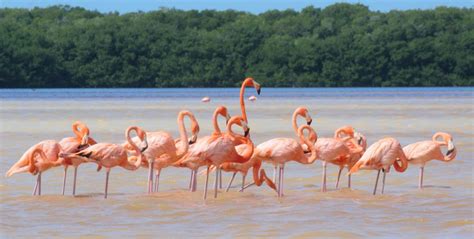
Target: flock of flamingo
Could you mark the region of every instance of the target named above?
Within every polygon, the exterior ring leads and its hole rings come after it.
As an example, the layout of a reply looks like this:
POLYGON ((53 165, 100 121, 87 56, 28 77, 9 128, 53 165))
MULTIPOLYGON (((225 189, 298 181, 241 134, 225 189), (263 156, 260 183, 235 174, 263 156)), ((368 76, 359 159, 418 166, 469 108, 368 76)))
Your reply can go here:
POLYGON ((193 113, 185 110, 179 112, 177 119, 180 136, 177 140, 164 131, 146 132, 138 126, 130 126, 125 131, 125 143, 119 144, 96 142, 90 135, 90 130, 84 123, 77 121, 71 126, 76 137, 67 137, 58 142, 53 140, 44 140, 29 148, 17 162, 6 173, 7 177, 17 173, 28 172, 38 177, 32 195, 41 195, 41 174, 48 169, 59 166, 64 166, 62 193, 64 195, 68 166, 74 167, 74 176, 72 194, 76 194, 76 180, 78 166, 83 163, 92 162, 98 165, 97 172, 104 166, 106 173, 104 198, 107 198, 109 176, 111 168, 119 166, 129 170, 136 170, 141 167, 148 168, 148 193, 158 192, 160 174, 162 169, 171 166, 191 169, 189 189, 193 193, 197 188, 198 168, 205 166, 208 170, 201 172, 205 175, 204 200, 207 196, 209 174, 215 170, 214 197, 217 197, 218 188, 222 188, 222 171, 234 173, 225 191, 229 190, 237 173, 242 175, 241 192, 252 185, 261 186, 264 182, 277 193, 278 197, 283 197, 285 164, 291 160, 303 164, 311 164, 318 159, 322 161, 323 171, 321 192, 326 192, 326 168, 328 163, 339 166, 336 187, 338 189, 341 173, 344 167, 348 167, 348 187, 351 187, 351 175, 361 169, 378 170, 373 194, 376 195, 380 172, 383 172, 381 193, 383 194, 386 176, 392 165, 397 172, 404 172, 410 164, 420 165, 419 188, 423 187, 424 166, 429 161, 435 159, 447 162, 453 160, 457 152, 450 134, 439 132, 434 134, 430 140, 413 143, 402 148, 399 142, 393 138, 384 138, 367 147, 367 140, 361 133, 355 132, 351 126, 345 126, 336 130, 333 137, 319 138, 311 126, 312 120, 307 108, 299 107, 293 112, 292 125, 297 138, 274 138, 262 143, 255 147, 250 137, 250 130, 244 102, 244 92, 246 87, 254 87, 260 95, 260 85, 250 77, 243 81, 240 92, 241 115, 231 117, 225 106, 219 106, 214 112, 212 119, 214 131, 211 135, 198 138, 199 125, 193 113), (262 167, 263 161, 274 166, 273 179, 269 178, 262 167), (226 132, 221 131, 218 124, 219 115, 226 119, 226 132), (254 181, 246 185, 245 178, 251 168, 254 181), (184 123, 184 117, 190 118, 190 137, 184 123), (299 117, 306 121, 306 125, 298 126, 297 122, 299 117), (232 127, 239 127, 244 131, 240 133, 233 131, 232 127), (447 146, 446 155, 441 150, 442 146, 447 146), (131 137, 132 130, 136 133, 136 137, 131 137))

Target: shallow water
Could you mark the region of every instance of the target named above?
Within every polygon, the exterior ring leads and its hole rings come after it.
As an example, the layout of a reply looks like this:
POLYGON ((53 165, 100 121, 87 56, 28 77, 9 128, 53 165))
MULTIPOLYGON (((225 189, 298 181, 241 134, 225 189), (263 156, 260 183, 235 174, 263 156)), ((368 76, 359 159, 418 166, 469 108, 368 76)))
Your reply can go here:
MULTIPOLYGON (((31 196, 35 178, 28 174, 16 175, 10 178, 0 177, 1 209, 0 235, 5 238, 39 236, 43 238, 84 237, 188 237, 340 237, 361 238, 366 236, 379 237, 441 237, 472 238, 474 231, 473 173, 474 139, 474 88, 308 89, 264 89, 256 102, 246 102, 252 139, 256 145, 273 137, 294 137, 290 122, 292 112, 297 106, 304 105, 310 109, 314 126, 320 137, 330 136, 337 127, 350 124, 366 135, 370 144, 385 136, 392 136, 400 140, 402 145, 429 139, 437 130, 452 133, 458 152, 457 159, 449 163, 433 161, 425 168, 425 189, 417 190, 418 168, 413 166, 403 173, 392 172, 388 174, 385 195, 371 195, 376 171, 363 171, 353 176, 352 188, 333 189, 338 168, 329 166, 329 193, 320 193, 321 163, 317 161, 311 165, 287 164, 285 172, 285 197, 280 199, 267 187, 253 187, 242 193, 238 192, 239 183, 228 193, 220 191, 217 199, 202 200, 203 177, 198 178, 198 193, 187 193, 189 170, 169 168, 162 171, 159 193, 146 196, 146 169, 131 172, 117 167, 111 171, 108 200, 103 199, 105 172, 96 172, 94 164, 82 165, 79 169, 76 198, 71 196, 72 170, 68 174, 67 196, 60 196, 63 168, 55 168, 43 174, 42 197, 31 196)), ((0 174, 4 173, 32 144, 45 139, 59 139, 71 135, 70 126, 75 119, 88 123, 93 138, 100 142, 123 142, 123 130, 130 125, 140 125, 146 130, 168 130, 177 138, 176 114, 181 109, 189 109, 195 113, 200 124, 202 137, 211 132, 210 118, 215 106, 222 104, 228 106, 232 115, 238 115, 238 89, 128 89, 112 90, 108 89, 74 90, 57 89, 53 90, 0 90, 0 174), (201 103, 200 98, 207 95, 213 99, 210 104, 201 103)), ((230 175, 225 173, 224 184, 228 182, 230 175)), ((266 165, 267 173, 272 174, 272 168, 266 165)), ((346 186, 347 182, 344 176, 341 185, 346 186)), ((247 95, 256 94, 252 88, 247 95)))

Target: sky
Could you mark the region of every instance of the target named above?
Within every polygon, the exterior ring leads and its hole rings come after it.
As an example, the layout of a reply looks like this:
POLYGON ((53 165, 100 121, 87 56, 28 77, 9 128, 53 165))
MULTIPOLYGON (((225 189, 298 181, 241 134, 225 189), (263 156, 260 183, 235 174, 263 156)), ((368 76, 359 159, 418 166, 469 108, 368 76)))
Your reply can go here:
POLYGON ((366 5, 372 10, 376 10, 386 12, 394 9, 398 10, 417 9, 432 9, 438 6, 467 7, 472 8, 474 5, 474 0, 346 0, 344 1, 330 0, 235 0, 0 0, 0 8, 8 7, 9 8, 24 8, 45 7, 59 4, 63 5, 80 6, 92 10, 97 10, 101 12, 110 12, 117 11, 120 13, 157 10, 161 7, 173 8, 185 10, 189 10, 193 9, 200 10, 208 9, 223 10, 231 9, 256 13, 264 12, 268 10, 275 9, 281 10, 288 9, 300 10, 305 7, 311 5, 315 7, 323 8, 336 2, 359 3, 366 5))

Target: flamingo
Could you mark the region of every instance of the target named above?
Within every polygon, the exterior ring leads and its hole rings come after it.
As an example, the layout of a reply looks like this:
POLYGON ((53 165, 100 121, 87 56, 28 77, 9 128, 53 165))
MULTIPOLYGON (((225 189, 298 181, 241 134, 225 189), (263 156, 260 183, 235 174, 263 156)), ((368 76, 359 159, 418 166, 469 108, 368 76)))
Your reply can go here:
MULTIPOLYGON (((173 166, 180 167, 186 167, 191 169, 191 176, 189 186, 190 191, 192 192, 196 191, 197 183, 196 177, 198 168, 206 164, 203 162, 199 162, 189 161, 186 163, 182 163, 187 160, 189 155, 192 155, 196 144, 191 144, 188 150, 188 153, 179 160, 173 164, 173 166)), ((226 107, 222 106, 218 106, 214 112, 212 118, 212 122, 214 130, 211 136, 217 136, 222 134, 218 124, 218 116, 220 115, 226 118, 227 123, 231 118, 226 107)), ((197 142, 207 140, 210 136, 206 136, 197 140, 197 142)))
POLYGON ((377 194, 376 193, 377 187, 381 169, 383 172, 383 176, 381 193, 383 194, 384 190, 386 173, 388 173, 392 165, 394 166, 395 170, 399 172, 403 172, 407 169, 408 165, 407 157, 404 153, 400 144, 396 139, 388 137, 380 140, 373 144, 368 148, 360 159, 351 169, 348 174, 352 174, 357 171, 361 169, 367 169, 378 170, 377 176, 374 188, 373 195, 377 194))
MULTIPOLYGON (((338 188, 340 180, 340 178, 343 168, 347 167, 349 171, 351 167, 361 158, 367 147, 367 141, 366 137, 362 134, 358 132, 354 132, 354 138, 358 140, 357 141, 358 146, 362 148, 362 151, 358 153, 355 153, 344 156, 340 156, 338 160, 332 161, 330 162, 339 166, 339 169, 336 184, 336 189, 338 188)), ((351 175, 348 175, 348 188, 351 188, 351 175)), ((348 147, 358 147, 353 145, 352 146, 352 141, 345 142, 348 147)))
POLYGON ((204 97, 200 100, 202 101, 200 102, 207 103, 211 101, 210 97, 206 97, 208 96, 204 97))
MULTIPOLYGON (((232 184, 232 182, 237 172, 241 172, 244 181, 248 171, 251 167, 255 167, 253 171, 254 173, 254 183, 250 184, 246 186, 242 185, 241 191, 250 186, 254 184, 260 187, 262 181, 267 175, 258 176, 259 169, 261 166, 261 162, 258 157, 252 157, 250 161, 241 166, 237 166, 237 164, 227 165, 225 162, 222 167, 224 171, 230 172, 234 172, 230 181, 226 189, 228 191, 232 184)), ((297 120, 298 116, 304 117, 306 121, 307 125, 311 125, 312 119, 307 108, 305 107, 298 107, 294 112, 292 116, 292 125, 296 135, 298 135, 298 129, 297 120)), ((276 180, 277 164, 274 165, 273 182, 277 181, 276 180)), ((244 149, 244 148, 238 145, 237 149, 240 154, 244 149)))
POLYGON ((45 140, 36 144, 28 149, 22 156, 19 161, 12 166, 6 173, 6 177, 9 177, 13 175, 18 173, 29 172, 34 175, 37 175, 37 180, 33 191, 33 195, 41 195, 41 176, 43 172, 51 168, 62 165, 64 159, 60 159, 59 155, 62 150, 60 144, 53 140, 45 140))
MULTIPOLYGON (((322 185, 321 192, 327 192, 326 181, 326 174, 327 162, 338 164, 337 160, 341 158, 350 158, 350 155, 354 154, 358 154, 362 152, 363 148, 358 146, 354 139, 354 129, 350 126, 344 126, 336 130, 333 138, 320 138, 316 141, 315 146, 317 152, 319 157, 322 161, 323 169, 322 181, 322 185), (345 137, 342 136, 345 135, 345 137)), ((342 165, 347 164, 344 159, 341 163, 342 165)))
POLYGON ((279 165, 279 178, 277 190, 279 198, 283 196, 283 188, 284 166, 288 161, 295 161, 302 164, 312 164, 317 158, 317 154, 314 143, 311 139, 317 140, 317 135, 311 127, 307 125, 303 125, 298 128, 297 133, 300 142, 292 138, 278 138, 272 139, 258 145, 252 157, 252 160, 265 161, 269 162, 275 165, 279 165), (311 155, 307 156, 303 147, 303 143, 308 148, 311 155), (310 136, 307 139, 304 135, 304 131, 308 131, 310 136))
POLYGON ((232 126, 236 124, 241 126, 244 130, 245 134, 244 137, 247 137, 249 133, 249 129, 242 116, 234 116, 229 121, 226 128, 227 132, 220 135, 213 135, 205 139, 198 141, 194 147, 193 145, 193 151, 190 151, 187 159, 182 162, 186 164, 191 162, 195 164, 207 164, 206 180, 204 192, 204 199, 207 199, 207 192, 209 171, 212 164, 216 170, 216 177, 214 193, 214 197, 217 197, 218 176, 219 176, 220 165, 225 162, 244 162, 251 158, 254 149, 252 141, 247 138, 242 140, 242 137, 232 131, 232 126), (238 154, 235 147, 235 142, 237 140, 246 144, 246 149, 242 154, 238 154))
POLYGON ((411 144, 404 147, 403 150, 410 164, 420 165, 419 184, 419 188, 422 189, 423 187, 423 181, 424 167, 427 162, 433 159, 439 160, 444 162, 448 162, 454 160, 457 154, 457 150, 453 143, 453 139, 450 134, 442 132, 436 132, 433 136, 431 141, 422 141, 411 144), (441 146, 447 146, 446 157, 441 150, 441 146), (444 141, 437 141, 440 136, 444 141))
MULTIPOLYGON (((86 124, 79 121, 75 121, 72 126, 73 131, 76 137, 71 137, 63 138, 59 143, 62 149, 62 153, 74 153, 78 152, 88 146, 96 144, 96 142, 93 138, 89 137, 90 131, 86 124)), ((62 191, 62 195, 64 195, 66 182, 67 172, 69 166, 74 166, 73 189, 72 195, 75 195, 76 187, 77 170, 78 166, 82 163, 82 160, 72 160, 67 158, 63 161, 64 171, 62 191)), ((100 168, 97 169, 100 170, 100 168)))
MULTIPOLYGON (((193 113, 189 111, 183 110, 178 113, 177 122, 179 128, 180 136, 179 140, 174 140, 171 134, 162 131, 152 132, 146 132, 149 146, 147 150, 143 153, 146 157, 147 161, 143 161, 142 167, 149 168, 148 181, 148 193, 150 193, 158 191, 160 174, 162 169, 172 165, 184 156, 188 151, 189 145, 195 143, 197 139, 197 135, 199 132, 199 125, 193 113), (186 115, 191 121, 191 129, 192 135, 190 140, 188 142, 188 136, 184 124, 184 118, 186 115), (157 171, 155 175, 155 184, 153 188, 153 170, 156 169, 157 171)), ((139 138, 135 137, 132 139, 135 143, 139 142, 139 138)), ((125 142, 125 147, 130 148, 129 143, 125 142)))
POLYGON ((257 99, 257 97, 253 95, 249 97, 248 100, 252 102, 256 101, 257 99))
POLYGON ((106 168, 106 174, 104 198, 107 198, 108 194, 108 186, 110 170, 114 167, 119 166, 132 171, 137 170, 141 164, 143 156, 142 152, 145 151, 148 146, 146 133, 140 127, 134 126, 129 126, 125 132, 125 137, 130 146, 132 147, 136 155, 129 157, 127 153, 127 149, 123 145, 108 143, 98 143, 76 153, 62 153, 61 156, 63 157, 85 162, 94 162, 101 166, 106 168), (141 140, 140 147, 131 139, 130 134, 132 130, 136 132, 138 138, 141 140), (136 161, 133 165, 130 161, 136 161))

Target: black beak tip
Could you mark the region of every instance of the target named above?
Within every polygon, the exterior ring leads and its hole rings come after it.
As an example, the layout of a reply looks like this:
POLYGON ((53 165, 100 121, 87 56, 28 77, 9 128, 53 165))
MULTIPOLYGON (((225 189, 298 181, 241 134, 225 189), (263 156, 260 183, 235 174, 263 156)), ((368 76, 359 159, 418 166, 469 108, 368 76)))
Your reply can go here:
POLYGON ((307 122, 307 125, 310 126, 312 122, 312 120, 311 120, 307 122))
POLYGON ((191 145, 195 143, 197 141, 193 140, 189 140, 188 144, 191 145))
POLYGON ((446 154, 446 156, 450 155, 454 150, 455 149, 450 149, 452 150, 448 150, 446 154))
POLYGON ((245 131, 244 137, 245 136, 246 138, 249 134, 250 130, 249 130, 245 131))
POLYGON ((261 91, 260 87, 257 91, 257 94, 260 95, 261 91))

